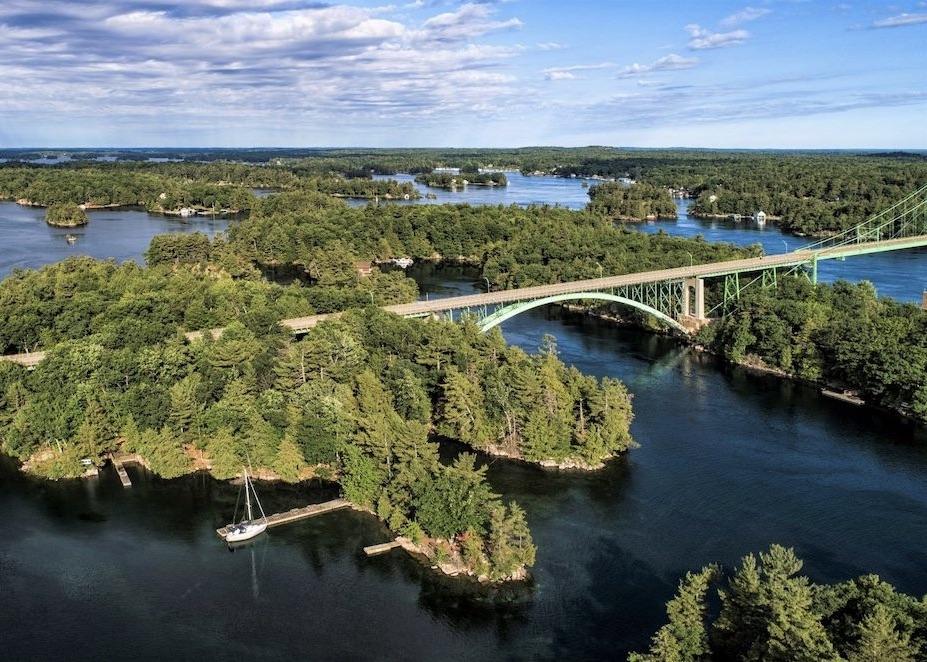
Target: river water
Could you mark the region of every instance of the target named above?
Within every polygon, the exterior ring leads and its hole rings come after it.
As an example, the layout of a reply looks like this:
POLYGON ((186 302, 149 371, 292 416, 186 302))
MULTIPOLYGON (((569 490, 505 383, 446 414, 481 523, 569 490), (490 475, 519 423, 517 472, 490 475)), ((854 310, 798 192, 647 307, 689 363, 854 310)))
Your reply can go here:
MULTIPOLYGON (((547 472, 517 462, 486 459, 493 488, 524 506, 539 550, 533 589, 516 604, 491 606, 429 572, 399 551, 367 560, 360 548, 389 538, 383 526, 367 515, 342 511, 273 530, 254 545, 230 554, 213 534, 233 511, 237 489, 198 475, 166 482, 130 468, 135 487, 126 491, 109 471, 96 481, 45 483, 21 477, 10 462, 0 462, 0 505, 6 531, 0 538, 0 626, 6 658, 98 659, 103 657, 247 659, 615 659, 646 645, 681 574, 709 562, 731 563, 774 542, 795 546, 811 578, 830 582, 874 571, 907 592, 927 593, 927 439, 923 430, 884 415, 826 399, 807 387, 725 366, 661 337, 549 311, 530 311, 502 326, 508 341, 534 352, 544 333, 556 334, 561 358, 588 373, 621 377, 633 392, 636 417, 631 431, 642 446, 593 474, 547 472)), ((412 272, 430 297, 474 292, 474 274, 461 269, 420 266, 412 272)), ((331 498, 331 488, 309 485, 277 487, 258 485, 268 511, 331 498)), ((641 226, 648 232, 659 228, 773 242, 777 233, 684 220, 641 226)), ((917 288, 925 263, 898 253, 899 267, 871 275, 880 287, 917 288)), ((56 259, 42 238, 25 253, 56 259)), ((7 207, 0 205, 0 233, 6 224, 7 207)), ((7 260, 7 233, 0 245, 0 259, 7 260)))

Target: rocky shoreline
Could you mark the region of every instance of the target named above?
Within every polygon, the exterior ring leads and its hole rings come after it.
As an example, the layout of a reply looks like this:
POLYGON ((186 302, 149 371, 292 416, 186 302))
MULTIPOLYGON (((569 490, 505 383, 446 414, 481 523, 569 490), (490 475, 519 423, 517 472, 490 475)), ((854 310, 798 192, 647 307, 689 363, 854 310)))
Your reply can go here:
MULTIPOLYGON (((459 541, 433 538, 426 536, 417 541, 398 534, 395 539, 398 545, 418 561, 436 572, 450 578, 468 578, 484 586, 500 586, 504 584, 524 582, 530 578, 530 572, 523 566, 511 575, 498 579, 493 579, 484 574, 478 574, 465 564, 459 541)), ((20 471, 42 480, 66 480, 96 478, 99 474, 99 467, 95 465, 89 466, 82 474, 63 478, 54 478, 43 475, 39 470, 42 464, 54 460, 57 454, 53 448, 47 447, 36 452, 20 465, 20 471)), ((210 461, 204 452, 190 445, 185 450, 191 462, 183 477, 203 472, 213 478, 210 461)), ((318 478, 330 483, 337 475, 327 464, 304 468, 295 484, 318 478), (323 467, 328 469, 324 478, 319 474, 323 467)), ((107 458, 120 463, 138 464, 150 472, 155 473, 149 461, 139 453, 118 451, 107 458)), ((266 483, 287 482, 271 469, 261 466, 253 472, 252 479, 266 483)), ((350 502, 352 510, 370 515, 386 525, 373 509, 350 502)), ((237 475, 224 480, 232 484, 240 484, 243 476, 237 475)))
POLYGON ((733 361, 699 343, 693 336, 683 337, 668 330, 661 331, 643 327, 639 324, 619 316, 602 313, 573 304, 560 304, 560 307, 572 314, 591 317, 618 326, 631 327, 677 339, 695 351, 715 357, 725 365, 738 367, 753 372, 773 376, 818 389, 825 396, 857 406, 863 406, 922 425, 921 420, 902 408, 886 407, 861 398, 859 392, 848 388, 843 384, 819 380, 809 380, 774 366, 770 366, 759 355, 748 355, 739 361, 733 361))

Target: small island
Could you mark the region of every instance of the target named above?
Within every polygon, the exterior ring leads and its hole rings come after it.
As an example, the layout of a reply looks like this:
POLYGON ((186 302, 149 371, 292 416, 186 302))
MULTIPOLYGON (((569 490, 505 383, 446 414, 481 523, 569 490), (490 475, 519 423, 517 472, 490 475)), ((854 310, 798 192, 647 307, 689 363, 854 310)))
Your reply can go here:
POLYGON ((71 228, 86 225, 88 222, 88 217, 85 211, 80 205, 73 203, 56 203, 49 206, 46 210, 45 219, 48 224, 55 227, 71 228))
POLYGON ((469 172, 461 171, 459 174, 445 171, 435 171, 428 173, 423 173, 416 176, 416 181, 429 187, 451 189, 461 186, 508 186, 507 176, 502 172, 469 172))

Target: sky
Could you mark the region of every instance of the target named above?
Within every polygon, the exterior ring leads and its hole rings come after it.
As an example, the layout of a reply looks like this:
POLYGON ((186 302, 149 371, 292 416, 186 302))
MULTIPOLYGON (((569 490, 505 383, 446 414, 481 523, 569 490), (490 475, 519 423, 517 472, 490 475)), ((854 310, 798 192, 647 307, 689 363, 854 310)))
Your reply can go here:
POLYGON ((927 1, 877 2, 826 0, 676 1, 564 0, 350 0, 342 4, 288 0, 1 0, 0 5, 0 147, 279 146, 283 147, 356 146, 376 147, 582 145, 778 148, 927 148, 927 1))

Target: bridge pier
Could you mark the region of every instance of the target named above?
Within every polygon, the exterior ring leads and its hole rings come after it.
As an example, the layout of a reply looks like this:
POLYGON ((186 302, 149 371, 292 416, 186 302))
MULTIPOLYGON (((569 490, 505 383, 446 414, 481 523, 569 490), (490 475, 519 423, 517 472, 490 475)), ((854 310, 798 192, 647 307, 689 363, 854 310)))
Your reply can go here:
POLYGON ((704 279, 700 278, 693 278, 685 281, 683 287, 683 302, 682 313, 683 317, 693 317, 699 321, 705 320, 705 302, 704 279), (694 293, 694 308, 693 305, 693 291, 694 293))
POLYGON ((682 304, 681 317, 680 321, 689 333, 696 333, 704 326, 709 323, 705 310, 705 302, 704 279, 700 278, 694 278, 683 281, 682 304))

